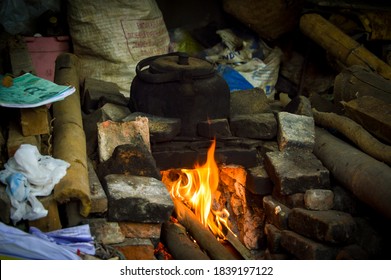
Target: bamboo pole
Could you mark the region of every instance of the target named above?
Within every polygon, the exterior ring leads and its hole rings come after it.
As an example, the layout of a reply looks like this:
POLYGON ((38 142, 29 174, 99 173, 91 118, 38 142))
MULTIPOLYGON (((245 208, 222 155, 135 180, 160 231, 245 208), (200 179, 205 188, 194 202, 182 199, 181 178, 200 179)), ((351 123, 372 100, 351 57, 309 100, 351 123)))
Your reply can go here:
POLYGON ((368 67, 387 79, 391 80, 391 67, 360 44, 347 35, 337 27, 327 20, 318 14, 304 14, 300 20, 300 28, 302 32, 313 40, 344 64, 347 66, 360 65, 368 67))
POLYGON ((71 166, 67 169, 67 173, 62 179, 54 188, 54 197, 60 203, 64 203, 71 200, 76 199, 81 201, 80 215, 87 217, 91 208, 91 197, 89 184, 85 134, 83 128, 80 103, 79 82, 79 78, 77 72, 77 58, 74 54, 65 53, 58 56, 56 61, 55 80, 57 84, 75 86, 76 92, 61 101, 53 103, 53 116, 54 120, 53 139, 53 156, 68 162, 71 166))

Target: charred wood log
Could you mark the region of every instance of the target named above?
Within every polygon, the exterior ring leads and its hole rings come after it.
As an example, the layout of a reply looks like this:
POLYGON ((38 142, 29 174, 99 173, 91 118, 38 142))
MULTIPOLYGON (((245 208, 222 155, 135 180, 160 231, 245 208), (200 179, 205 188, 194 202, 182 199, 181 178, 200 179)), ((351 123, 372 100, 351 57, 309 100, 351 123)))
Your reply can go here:
POLYGON ((379 141, 374 137, 365 129, 359 124, 350 118, 332 113, 319 112, 313 108, 313 113, 314 119, 316 124, 323 127, 331 128, 335 129, 351 140, 355 144, 366 153, 371 156, 380 161, 382 161, 388 164, 391 164, 391 146, 386 145, 379 141))
POLYGON ((190 234, 197 242, 204 252, 205 251, 210 258, 216 260, 232 260, 236 259, 215 237, 211 231, 199 222, 194 213, 185 205, 180 201, 174 198, 174 210, 175 216, 182 225, 187 229, 190 234))
POLYGON ((181 225, 177 223, 169 222, 165 222, 162 227, 161 237, 163 242, 168 249, 171 255, 177 260, 209 260, 210 258, 204 253, 202 251, 198 245, 190 239, 187 233, 185 228, 181 225))
POLYGON ((373 208, 379 213, 384 215, 386 218, 391 219, 391 168, 387 165, 362 152, 323 129, 316 127, 315 136, 315 140, 314 153, 322 162, 325 167, 329 169, 335 179, 352 192, 357 198, 373 208))

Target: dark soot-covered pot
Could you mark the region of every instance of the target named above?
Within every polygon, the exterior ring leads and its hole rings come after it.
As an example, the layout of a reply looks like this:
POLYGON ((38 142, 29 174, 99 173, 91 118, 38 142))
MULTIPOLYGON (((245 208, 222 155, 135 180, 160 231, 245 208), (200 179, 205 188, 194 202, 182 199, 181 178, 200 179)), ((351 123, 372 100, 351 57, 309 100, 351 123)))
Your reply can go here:
POLYGON ((140 61, 136 67, 136 75, 132 82, 130 92, 130 101, 129 105, 131 110, 150 114, 163 117, 180 118, 182 122, 181 136, 196 136, 196 123, 210 119, 228 118, 230 107, 230 94, 228 85, 222 77, 218 75, 213 66, 205 60, 193 57, 189 57, 186 53, 170 53, 168 54, 150 57, 140 61))

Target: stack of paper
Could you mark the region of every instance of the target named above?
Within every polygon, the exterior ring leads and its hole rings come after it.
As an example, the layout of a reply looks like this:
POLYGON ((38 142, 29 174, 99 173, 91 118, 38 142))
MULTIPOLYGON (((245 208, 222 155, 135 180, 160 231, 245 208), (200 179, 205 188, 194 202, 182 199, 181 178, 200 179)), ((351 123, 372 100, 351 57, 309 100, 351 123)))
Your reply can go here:
MULTIPOLYGON (((41 78, 29 73, 23 75, 13 79, 13 85, 10 87, 5 87, 0 84, 0 106, 18 108, 30 108, 48 104, 61 100, 75 92, 75 88, 71 86, 58 85, 48 80, 41 78)), ((0 79, 4 78, 0 74, 0 79)))

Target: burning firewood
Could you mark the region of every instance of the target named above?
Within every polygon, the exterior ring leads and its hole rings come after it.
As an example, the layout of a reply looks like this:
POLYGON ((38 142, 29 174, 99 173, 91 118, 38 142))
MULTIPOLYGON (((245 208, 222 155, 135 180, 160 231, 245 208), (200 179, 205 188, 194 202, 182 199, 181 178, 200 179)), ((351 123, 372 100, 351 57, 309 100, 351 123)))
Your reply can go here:
POLYGON ((161 234, 162 240, 172 255, 176 260, 209 260, 210 258, 204 253, 201 250, 197 243, 192 241, 189 237, 184 227, 178 223, 170 222, 165 222, 162 227, 162 232, 161 234))
POLYGON ((178 220, 188 231, 192 237, 196 240, 199 245, 207 254, 211 259, 218 260, 234 260, 235 258, 216 238, 211 231, 199 222, 194 213, 186 206, 180 201, 174 198, 174 211, 175 215, 178 220))
MULTIPOLYGON (((214 140, 208 151, 206 162, 202 165, 196 164, 194 169, 182 169, 162 171, 162 180, 169 190, 174 203, 174 213, 179 223, 187 229, 180 233, 178 228, 167 225, 166 230, 167 234, 175 235, 174 240, 178 240, 182 243, 186 243, 190 240, 183 240, 187 230, 204 252, 212 259, 222 260, 231 259, 251 259, 251 253, 236 237, 231 231, 228 224, 229 212, 225 207, 214 207, 221 194, 217 189, 219 185, 219 168, 214 158, 214 154, 216 143, 214 140), (225 242, 224 245, 216 239, 217 237, 221 240, 225 242), (226 248, 225 245, 232 245, 226 248)), ((173 249, 183 256, 183 249, 176 243, 170 242, 171 237, 167 242, 171 244, 173 249)), ((192 256, 186 253, 186 257, 194 258, 203 256, 192 256)), ((189 245, 189 250, 194 251, 194 245, 189 245)))

